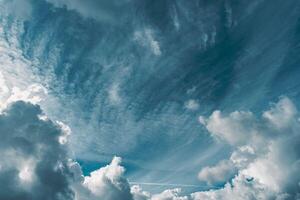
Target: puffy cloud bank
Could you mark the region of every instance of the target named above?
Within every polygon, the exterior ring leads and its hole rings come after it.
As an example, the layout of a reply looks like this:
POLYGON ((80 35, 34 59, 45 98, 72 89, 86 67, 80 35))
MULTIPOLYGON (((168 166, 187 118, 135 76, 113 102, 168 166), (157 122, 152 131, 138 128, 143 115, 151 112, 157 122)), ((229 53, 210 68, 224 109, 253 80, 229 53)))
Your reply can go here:
POLYGON ((0 116, 0 133, 1 137, 0 146, 0 154, 2 159, 0 161, 0 199, 10 200, 43 199, 56 200, 76 199, 80 200, 87 199, 91 200, 93 199, 110 200, 121 199, 128 200, 133 199, 128 181, 123 176, 125 169, 120 166, 121 159, 116 157, 112 160, 111 164, 96 171, 92 172, 90 176, 83 177, 80 167, 77 163, 69 159, 69 155, 66 141, 70 131, 67 126, 59 122, 54 122, 45 117, 39 106, 23 101, 18 101, 13 103, 3 110, 0 116))
POLYGON ((60 138, 65 135, 59 124, 54 123, 42 117, 42 112, 39 107, 22 101, 19 101, 14 103, 5 110, 3 110, 0 116, 0 133, 1 137, 0 144, 0 153, 1 157, 0 164, 0 199, 18 199, 22 200, 57 199, 73 199, 74 195, 69 183, 69 179, 71 176, 71 172, 68 167, 67 151, 65 145, 59 142, 60 138))
POLYGON ((213 185, 217 183, 226 183, 224 187, 220 189, 198 192, 184 196, 180 189, 171 189, 153 195, 136 185, 131 187, 128 181, 124 176, 125 169, 121 166, 121 158, 115 157, 110 164, 92 172, 89 176, 83 177, 79 164, 69 158, 67 143, 67 136, 71 133, 67 126, 59 122, 54 122, 45 117, 39 106, 21 101, 12 103, 0 113, 0 154, 2 158, 0 162, 0 199, 23 199, 52 199, 63 200, 67 199, 86 200, 167 200, 238 199, 300 199, 300 181, 300 127, 297 110, 293 103, 287 98, 281 98, 278 103, 273 105, 259 117, 250 112, 234 112, 227 115, 215 110, 208 118, 200 116, 200 122, 205 126, 212 136, 221 142, 226 142, 232 146, 233 152, 229 158, 221 161, 216 165, 203 168, 198 175, 199 179, 213 185))
POLYGON ((219 111, 215 111, 209 118, 200 117, 200 122, 204 125, 214 138, 222 142, 226 142, 233 146, 234 151, 226 163, 222 162, 217 165, 202 169, 199 174, 199 178, 206 181, 219 180, 230 181, 228 174, 232 173, 232 170, 236 169, 236 175, 231 184, 227 183, 224 189, 214 191, 195 193, 193 198, 204 199, 300 199, 300 176, 299 172, 300 168, 300 133, 299 114, 297 109, 290 99, 283 97, 267 111, 263 112, 260 118, 255 117, 253 113, 237 111, 226 115, 219 111))

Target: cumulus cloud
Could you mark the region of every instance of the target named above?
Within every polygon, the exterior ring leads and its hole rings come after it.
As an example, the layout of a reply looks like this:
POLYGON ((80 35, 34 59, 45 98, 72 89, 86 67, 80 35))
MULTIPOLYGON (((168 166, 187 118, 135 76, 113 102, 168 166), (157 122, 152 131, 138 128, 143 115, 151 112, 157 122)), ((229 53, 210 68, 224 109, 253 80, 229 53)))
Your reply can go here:
POLYGON ((207 129, 211 134, 211 135, 217 139, 220 139, 232 145, 237 145, 246 144, 248 140, 252 138, 256 134, 255 123, 255 118, 251 112, 237 111, 231 113, 227 116, 223 116, 222 111, 214 111, 209 118, 200 117, 199 120, 207 129))
POLYGON ((133 185, 131 188, 131 192, 133 196, 133 199, 136 200, 146 200, 150 199, 151 195, 149 192, 143 191, 143 189, 138 185, 133 185))
POLYGON ((233 153, 232 153, 230 157, 230 161, 234 164, 235 167, 240 168, 244 168, 250 164, 252 162, 253 162, 256 157, 256 154, 253 148, 249 146, 240 146, 242 147, 237 147, 233 153))
POLYGON ((8 107, 3 110, 0 116, 0 132, 1 136, 0 147, 0 155, 3 159, 0 162, 0 199, 20 199, 24 200, 28 199, 32 200, 39 199, 64 200, 68 199, 87 200, 99 199, 108 200, 114 200, 118 199, 129 200, 133 200, 133 196, 131 192, 129 183, 124 176, 125 169, 120 164, 122 159, 116 156, 110 164, 97 170, 92 172, 89 176, 84 177, 79 165, 69 157, 67 139, 71 132, 70 128, 61 122, 54 122, 47 118, 38 105, 34 105, 28 102, 21 101, 17 101, 11 103, 8 107))
POLYGON ((254 180, 248 179, 248 177, 241 175, 237 175, 232 181, 232 183, 227 183, 224 188, 216 190, 205 191, 203 192, 198 192, 191 194, 191 199, 196 200, 233 200, 231 199, 240 200, 246 200, 261 199, 265 200, 269 199, 273 199, 277 198, 275 193, 254 180))
POLYGON ((128 200, 132 200, 133 198, 131 193, 129 184, 127 180, 123 175, 126 170, 120 165, 121 161, 121 158, 115 157, 110 164, 91 173, 90 176, 85 177, 83 183, 83 187, 90 191, 90 195, 88 199, 95 199, 112 200, 119 199, 128 200))
POLYGON ((24 200, 28 199, 32 200, 39 199, 73 199, 74 194, 70 186, 69 181, 72 177, 70 171, 67 166, 68 160, 66 147, 59 142, 59 137, 64 135, 59 125, 48 120, 43 120, 38 117, 42 114, 41 109, 37 106, 20 101, 14 103, 2 112, 0 116, 0 132, 1 136, 0 147, 0 154, 2 158, 0 162, 0 199, 20 199, 24 200))
POLYGON ((293 126, 293 124, 297 123, 297 118, 295 117, 298 113, 297 109, 290 99, 286 98, 282 98, 278 103, 273 105, 273 107, 269 110, 264 112, 263 114, 263 118, 267 119, 271 126, 275 126, 278 129, 288 128, 293 126))
MULTIPOLYGON (((232 168, 236 168, 238 172, 237 176, 233 179, 231 184, 227 183, 223 189, 196 193, 192 195, 195 199, 233 199, 269 199, 295 199, 299 197, 300 185, 299 187, 300 178, 299 171, 300 153, 299 149, 300 143, 300 125, 298 119, 299 114, 297 109, 290 99, 286 97, 282 97, 277 104, 272 104, 270 109, 264 112, 260 118, 256 117, 250 112, 244 112, 238 111, 225 115, 219 111, 215 111, 209 118, 200 117, 200 121, 214 137, 231 144, 234 150, 228 161, 233 164, 232 168)), ((201 171, 203 176, 208 174, 210 168, 205 168, 201 171)), ((218 168, 211 168, 218 172, 218 168)), ((211 181, 207 178, 207 182, 211 181)))
POLYGON ((236 172, 235 166, 234 165, 231 161, 225 160, 223 160, 216 165, 211 167, 205 167, 199 172, 198 177, 200 180, 205 181, 209 184, 211 185, 220 183, 224 183, 228 181, 233 177, 236 172))
MULTIPOLYGON (((206 128, 211 135, 220 142, 225 142, 231 145, 233 151, 228 160, 224 160, 213 166, 204 167, 199 173, 199 179, 211 185, 228 181, 222 189, 197 192, 190 195, 183 195, 180 189, 170 189, 154 195, 142 190, 139 186, 130 186, 124 175, 125 170, 121 165, 121 159, 116 157, 106 166, 94 171, 88 176, 84 176, 78 163, 69 158, 67 142, 71 132, 68 126, 60 122, 52 121, 46 117, 38 105, 46 91, 41 85, 32 84, 32 74, 26 71, 32 63, 25 59, 17 44, 23 25, 17 21, 11 25, 12 33, 5 33, 0 26, 0 111, 0 157, 0 199, 13 200, 39 199, 62 200, 66 199, 87 200, 99 199, 108 200, 170 200, 235 199, 239 200, 256 199, 300 199, 300 177, 299 173, 300 165, 300 133, 299 114, 297 109, 290 99, 283 97, 268 110, 258 117, 248 111, 237 111, 227 114, 220 111, 215 111, 207 118, 202 116, 198 119, 206 128)), ((122 5, 130 1, 102 1, 58 0, 46 0, 57 7, 63 7, 69 10, 73 10, 87 17, 110 22, 116 18, 110 14, 122 9, 122 5)), ((12 15, 18 18, 27 19, 30 15, 32 7, 29 0, 0 0, 1 6, 1 15, 12 15)), ((160 56, 162 52, 159 41, 153 30, 145 29, 134 33, 134 39, 140 45, 148 49, 153 55, 160 56)), ((110 100, 115 103, 120 103, 119 89, 118 85, 114 85, 109 92, 110 100)), ((196 110, 200 106, 193 101, 188 101, 185 105, 187 109, 196 110)), ((208 35, 204 35, 203 40, 205 44, 209 39, 208 35)), ((4 26, 8 25, 3 18, 4 26)))
POLYGON ((68 199, 89 200, 94 199, 113 200, 118 199, 131 200, 133 199, 128 181, 123 176, 125 169, 120 164, 122 159, 115 157, 110 164, 93 172, 88 176, 84 177, 78 164, 70 159, 67 146, 67 136, 71 134, 68 126, 60 122, 52 122, 49 118, 45 117, 39 106, 21 101, 13 102, 13 103, 3 110, 0 116, 0 132, 1 136, 0 147, 0 156, 5 159, 0 159, 0 199, 20 199, 24 200, 28 199, 32 200, 39 199, 63 200, 68 199))
POLYGON ((153 195, 154 196, 150 199, 153 200, 188 200, 188 197, 186 196, 180 196, 181 190, 182 189, 176 188, 174 189, 172 189, 166 190, 159 194, 153 195))
MULTIPOLYGON (((0 110, 5 108, 9 105, 14 102, 19 101, 29 102, 33 104, 37 104, 40 103, 47 94, 47 91, 42 85, 38 84, 32 84, 22 90, 18 87, 15 86, 8 91, 10 91, 6 98, 2 98, 0 102, 0 110)), ((0 77, 0 82, 1 80, 1 76, 0 77)), ((1 71, 0 74, 1 75, 1 71)), ((1 91, 0 93, 1 95, 1 91)))
POLYGON ((198 175, 201 180, 213 185, 217 183, 226 182, 224 188, 198 192, 188 195, 183 195, 180 189, 170 189, 158 194, 152 194, 144 191, 137 185, 131 187, 124 175, 125 169, 121 165, 121 158, 115 157, 110 164, 92 172, 89 176, 84 176, 78 163, 69 158, 67 147, 67 137, 70 133, 70 129, 65 125, 59 122, 53 122, 44 115, 39 106, 21 101, 13 102, 0 114, 0 132, 2 140, 0 142, 0 154, 3 159, 0 162, 0 199, 53 199, 62 200, 66 199, 85 200, 114 200, 118 199, 127 200, 170 200, 235 199, 239 200, 262 199, 295 199, 299 197, 300 183, 299 171, 300 167, 299 135, 300 125, 298 119, 298 110, 288 98, 281 98, 277 104, 272 105, 270 110, 264 112, 259 119, 249 112, 235 112, 225 116, 221 112, 216 116, 211 116, 207 118, 202 118, 203 122, 214 137, 216 133, 225 141, 231 144, 234 149, 228 160, 221 161, 216 165, 203 168, 198 175), (230 143, 230 139, 235 135, 227 132, 236 130, 247 131, 239 134, 244 134, 252 137, 252 139, 239 137, 239 142, 230 143), (225 129, 221 129, 220 124, 224 125, 225 129), (283 121, 276 121, 282 117, 283 121), (259 136, 259 140, 254 139, 259 136))

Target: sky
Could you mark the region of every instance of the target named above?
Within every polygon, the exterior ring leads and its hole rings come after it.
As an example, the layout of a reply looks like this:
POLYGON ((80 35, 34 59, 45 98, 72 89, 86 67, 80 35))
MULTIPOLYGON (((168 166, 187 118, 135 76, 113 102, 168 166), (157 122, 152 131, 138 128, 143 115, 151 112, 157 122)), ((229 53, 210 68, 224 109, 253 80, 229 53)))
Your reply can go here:
POLYGON ((188 1, 166 0, 0 0, 0 136, 0 199, 11 200, 41 199, 58 200, 217 200, 229 199, 246 200, 258 199, 267 200, 300 199, 300 120, 299 115, 300 81, 300 3, 296 0, 283 1, 277 0, 192 0, 188 1))

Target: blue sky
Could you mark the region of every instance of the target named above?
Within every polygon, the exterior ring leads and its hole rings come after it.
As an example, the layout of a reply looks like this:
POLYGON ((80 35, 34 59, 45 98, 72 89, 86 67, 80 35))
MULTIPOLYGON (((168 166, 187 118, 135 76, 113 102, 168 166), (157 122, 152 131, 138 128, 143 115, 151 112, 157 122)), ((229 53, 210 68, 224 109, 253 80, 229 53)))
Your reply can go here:
MULTIPOLYGON (((294 149, 296 155, 288 161, 295 168, 289 169, 275 159, 288 151, 281 146, 299 140, 298 129, 299 69, 299 4, 296 0, 284 1, 204 1, 192 1, 98 0, 0 0, 0 95, 0 108, 5 114, 16 101, 21 100, 38 106, 51 122, 58 123, 63 131, 69 133, 67 145, 68 156, 81 165, 81 175, 86 176, 87 188, 93 197, 86 197, 81 192, 77 198, 118 198, 113 192, 107 197, 102 196, 103 192, 95 193, 92 186, 94 178, 98 176, 109 177, 105 172, 115 168, 118 173, 112 173, 118 177, 122 175, 126 195, 133 184, 140 185, 151 197, 134 188, 127 198, 144 199, 167 200, 166 196, 179 197, 179 191, 166 189, 182 188, 182 199, 210 198, 197 192, 212 189, 217 191, 215 195, 221 195, 228 185, 236 183, 236 188, 243 188, 244 194, 235 194, 233 189, 232 195, 251 199, 253 191, 261 187, 271 196, 262 196, 267 199, 279 194, 289 198, 298 195, 299 188, 290 186, 299 183, 299 178, 291 178, 299 160, 298 148, 294 149), (258 173, 256 167, 270 165, 285 170, 290 170, 292 174, 282 174, 274 184, 269 184, 268 175, 258 173), (249 161, 242 165, 235 159, 239 156, 249 161), (252 179, 263 186, 253 184, 250 189, 247 185, 252 179), (279 153, 272 152, 273 144, 279 146, 279 153), (281 132, 289 132, 287 138, 279 136, 281 132), (118 157, 109 165, 114 156, 122 157, 122 164, 118 157), (100 168, 99 174, 89 176, 92 171, 96 172, 100 168), (120 164, 127 169, 122 174, 120 164), (262 144, 268 145, 267 151, 262 144), (261 158, 270 156, 266 161, 261 158)), ((111 190, 109 187, 98 191, 111 190)))

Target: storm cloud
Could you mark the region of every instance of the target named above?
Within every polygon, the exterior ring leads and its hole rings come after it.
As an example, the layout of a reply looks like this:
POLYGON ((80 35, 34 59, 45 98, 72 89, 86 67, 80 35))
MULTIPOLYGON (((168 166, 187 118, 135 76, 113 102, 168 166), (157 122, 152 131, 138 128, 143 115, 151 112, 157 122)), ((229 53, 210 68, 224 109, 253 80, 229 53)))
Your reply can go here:
POLYGON ((67 166, 68 160, 66 146, 58 141, 65 134, 59 125, 47 119, 40 119, 43 114, 39 106, 19 101, 14 103, 3 111, 0 117, 0 132, 1 136, 0 147, 0 153, 1 157, 0 166, 0 198, 9 200, 20 199, 24 200, 29 199, 33 200, 44 199, 51 199, 55 200, 62 199, 73 199, 74 195, 69 183, 72 177, 71 173, 67 166))

